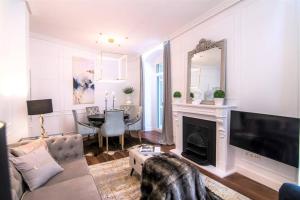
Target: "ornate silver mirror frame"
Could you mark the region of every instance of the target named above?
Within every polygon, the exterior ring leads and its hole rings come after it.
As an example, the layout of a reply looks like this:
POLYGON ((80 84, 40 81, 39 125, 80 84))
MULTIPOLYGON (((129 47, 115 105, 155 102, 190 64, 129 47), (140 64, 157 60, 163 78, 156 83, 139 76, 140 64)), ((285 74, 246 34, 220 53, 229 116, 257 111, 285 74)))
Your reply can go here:
MULTIPOLYGON (((220 83, 220 89, 221 89, 226 92, 226 84, 225 86, 226 80, 226 39, 221 40, 216 42, 210 40, 202 39, 201 39, 197 45, 196 48, 191 51, 188 52, 188 60, 187 79, 187 88, 186 103, 191 103, 192 99, 189 94, 190 94, 191 74, 191 61, 194 55, 200 52, 201 52, 214 48, 218 47, 217 48, 221 49, 221 64, 220 83)), ((213 100, 210 102, 203 103, 206 104, 214 104, 213 100)))

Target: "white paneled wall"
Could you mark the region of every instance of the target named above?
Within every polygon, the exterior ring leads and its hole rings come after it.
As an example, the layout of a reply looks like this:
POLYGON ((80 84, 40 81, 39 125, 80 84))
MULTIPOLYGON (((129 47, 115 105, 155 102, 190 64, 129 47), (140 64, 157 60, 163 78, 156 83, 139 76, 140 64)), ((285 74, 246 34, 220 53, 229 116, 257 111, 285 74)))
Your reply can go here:
MULTIPOLYGON (((50 38, 45 39, 41 39, 41 37, 35 37, 35 34, 31 34, 33 35, 30 40, 30 55, 31 87, 31 99, 35 99, 52 98, 54 113, 45 115, 45 127, 49 134, 74 132, 75 128, 71 110, 74 109, 78 110, 81 120, 86 120, 85 111, 85 106, 92 106, 91 104, 85 105, 73 105, 73 100, 72 95, 73 91, 72 80, 72 57, 75 56, 82 57, 87 59, 96 60, 96 56, 95 52, 80 48, 70 44, 50 38)), ((132 86, 135 88, 134 97, 134 103, 138 105, 139 93, 139 60, 137 57, 128 61, 128 80, 121 82, 95 82, 95 105, 100 106, 100 109, 104 109, 105 105, 104 100, 104 94, 106 89, 110 94, 113 90, 116 94, 116 107, 117 107, 125 102, 125 96, 121 90, 126 86, 132 86)), ((32 116, 34 117, 29 117, 30 135, 39 135, 39 125, 38 116, 32 116)), ((110 95, 108 103, 108 108, 112 108, 112 98, 110 95)))
MULTIPOLYGON (((185 94, 187 71, 187 52, 195 48, 201 38, 210 39, 215 41, 226 39, 227 45, 226 91, 228 103, 238 106, 238 110, 294 117, 298 117, 298 106, 299 76, 298 65, 300 52, 296 49, 299 48, 299 34, 296 29, 300 22, 299 15, 297 19, 296 0, 244 0, 230 8, 204 22, 175 38, 171 40, 172 83, 173 91, 177 90, 181 91, 185 94)), ((256 156, 246 151, 232 147, 230 148, 234 148, 236 157, 235 164, 237 171, 251 178, 261 182, 277 190, 283 182, 297 182, 297 169, 273 160, 260 156, 256 156)))
POLYGON ((26 137, 28 133, 27 118, 26 101, 28 93, 28 40, 29 36, 28 21, 28 12, 26 8, 25 1, 19 0, 2 0, 0 3, 0 120, 6 122, 7 128, 7 138, 9 143, 15 142, 21 138, 26 137))

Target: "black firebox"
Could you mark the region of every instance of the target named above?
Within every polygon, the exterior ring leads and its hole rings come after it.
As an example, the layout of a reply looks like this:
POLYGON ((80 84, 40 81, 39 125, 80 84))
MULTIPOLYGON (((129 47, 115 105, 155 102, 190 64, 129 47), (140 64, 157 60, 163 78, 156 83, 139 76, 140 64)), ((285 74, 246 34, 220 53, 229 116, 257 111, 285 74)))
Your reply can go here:
POLYGON ((183 149, 182 156, 183 156, 201 165, 211 165, 216 166, 216 122, 205 120, 187 117, 183 117, 183 149))

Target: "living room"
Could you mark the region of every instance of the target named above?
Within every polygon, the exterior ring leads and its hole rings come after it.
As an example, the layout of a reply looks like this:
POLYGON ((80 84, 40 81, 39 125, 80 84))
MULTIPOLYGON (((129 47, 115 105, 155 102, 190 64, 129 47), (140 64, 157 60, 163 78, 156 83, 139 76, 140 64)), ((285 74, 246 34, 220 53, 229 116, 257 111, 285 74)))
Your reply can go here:
POLYGON ((40 1, 35 0, 3 0, 0 4, 0 65, 0 120, 6 125, 1 129, 1 157, 4 161, 1 166, 1 183, 4 179, 0 199, 131 199, 300 199, 299 174, 300 62, 300 2, 296 0, 193 0, 189 1, 179 0, 152 1, 142 0, 99 0, 62 0, 40 1))

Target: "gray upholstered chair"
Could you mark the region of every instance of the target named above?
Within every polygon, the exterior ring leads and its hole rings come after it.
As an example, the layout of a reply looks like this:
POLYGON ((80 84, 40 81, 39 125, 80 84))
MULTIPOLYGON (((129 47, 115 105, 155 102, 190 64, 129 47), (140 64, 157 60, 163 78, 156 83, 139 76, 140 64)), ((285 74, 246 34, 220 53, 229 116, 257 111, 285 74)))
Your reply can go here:
POLYGON ((106 139, 106 151, 108 151, 108 137, 112 137, 119 136, 120 138, 120 142, 122 146, 122 151, 124 148, 124 136, 125 130, 124 115, 123 111, 117 110, 113 110, 115 111, 106 111, 105 114, 105 121, 101 128, 101 137, 100 141, 102 144, 102 137, 105 137, 106 139))
POLYGON ((129 115, 133 113, 134 112, 136 111, 134 110, 136 106, 134 105, 120 105, 120 109, 124 111, 125 114, 129 114, 129 115))
POLYGON ((136 131, 138 134, 138 136, 141 143, 141 135, 140 131, 142 130, 142 107, 140 106, 136 106, 133 108, 131 108, 131 111, 136 111, 131 113, 130 114, 130 119, 126 121, 126 131, 129 131, 129 134, 131 134, 131 131, 136 131))
MULTIPOLYGON (((98 106, 92 106, 90 107, 86 107, 86 112, 87 116, 100 114, 100 111, 98 106)), ((101 121, 93 121, 88 119, 91 125, 97 127, 101 127, 102 123, 101 121)))
POLYGON ((87 116, 91 115, 100 114, 100 111, 98 106, 93 106, 89 107, 86 107, 86 112, 87 116))
POLYGON ((74 120, 75 124, 76 132, 84 136, 87 136, 97 134, 98 130, 99 129, 95 127, 90 125, 89 123, 81 122, 78 120, 78 115, 76 110, 72 110, 74 120))

